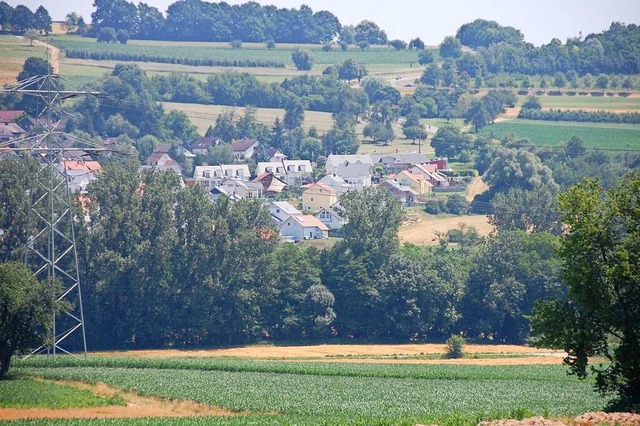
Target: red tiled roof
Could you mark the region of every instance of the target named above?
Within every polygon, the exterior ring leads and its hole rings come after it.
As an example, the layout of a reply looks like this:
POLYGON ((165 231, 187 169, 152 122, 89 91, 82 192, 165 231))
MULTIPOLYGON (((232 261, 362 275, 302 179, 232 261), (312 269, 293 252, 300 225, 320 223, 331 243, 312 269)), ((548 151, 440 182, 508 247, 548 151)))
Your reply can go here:
POLYGON ((328 231, 329 229, 324 223, 314 216, 310 215, 293 215, 289 217, 294 220, 303 227, 316 227, 323 231, 328 231))
POLYGON ((21 110, 0 110, 0 123, 13 122, 14 122, 21 116, 25 114, 25 111, 21 110))

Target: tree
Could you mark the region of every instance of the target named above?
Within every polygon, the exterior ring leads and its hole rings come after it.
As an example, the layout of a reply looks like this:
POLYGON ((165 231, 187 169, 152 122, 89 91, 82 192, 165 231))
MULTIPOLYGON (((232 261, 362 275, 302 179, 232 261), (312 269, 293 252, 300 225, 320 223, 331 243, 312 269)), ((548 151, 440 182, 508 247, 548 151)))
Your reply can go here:
POLYGON ((363 20, 354 28, 354 38, 357 44, 363 40, 372 45, 385 45, 388 41, 387 36, 384 30, 381 30, 377 24, 371 21, 363 20))
POLYGON ((418 36, 417 38, 410 40, 408 47, 410 49, 415 49, 421 51, 425 50, 425 44, 418 36))
POLYGON ((52 31, 52 20, 47 10, 43 6, 39 6, 36 10, 34 14, 34 28, 38 31, 47 35, 52 31))
POLYGON ((419 52, 419 63, 422 65, 427 65, 433 63, 435 59, 434 56, 433 52, 430 50, 424 49, 419 52))
POLYGON ((596 389, 603 394, 611 393, 617 396, 610 408, 634 411, 640 407, 640 314, 640 229, 638 225, 640 218, 640 173, 636 172, 624 177, 617 187, 605 193, 597 180, 585 180, 560 196, 559 205, 566 228, 558 252, 564 266, 562 278, 569 291, 567 300, 550 300, 538 303, 532 321, 533 328, 538 337, 536 346, 563 349, 568 355, 564 360, 572 373, 583 379, 588 373, 589 357, 602 356, 611 361, 609 365, 591 368, 596 377, 596 389))
POLYGON ((490 203, 494 214, 489 216, 489 221, 500 231, 513 231, 520 230, 530 233, 545 232, 557 235, 562 232, 562 224, 557 207, 557 199, 556 192, 547 187, 540 186, 528 191, 518 187, 511 188, 505 193, 500 192, 495 195, 490 203))
POLYGON ((272 39, 270 39, 266 41, 266 44, 265 44, 268 50, 272 50, 276 48, 276 44, 274 40, 272 39))
POLYGON ((40 36, 40 34, 38 31, 34 30, 27 30, 24 34, 24 38, 25 38, 30 41, 30 46, 33 46, 33 41, 35 40, 39 40, 40 36))
POLYGON ((522 104, 522 109, 526 109, 541 110, 542 108, 539 98, 535 96, 529 95, 523 105, 522 104))
POLYGON ((313 63, 313 56, 308 52, 303 51, 298 48, 296 48, 291 55, 292 60, 298 70, 311 70, 313 63))
POLYGON ((35 18, 33 12, 27 7, 23 5, 16 6, 11 15, 11 26, 12 30, 20 34, 22 34, 28 30, 35 27, 35 18))
POLYGON ((338 75, 340 79, 347 80, 357 79, 359 81, 368 74, 368 70, 362 65, 357 63, 352 58, 348 58, 350 59, 345 60, 338 70, 338 75))
POLYGON ((389 45, 398 51, 402 50, 407 48, 407 43, 402 40, 398 39, 394 39, 394 40, 389 41, 389 45))
POLYGON ((32 272, 21 263, 0 263, 0 315, 0 379, 8 372, 12 356, 17 353, 29 349, 34 349, 42 343, 46 335, 50 325, 55 306, 59 305, 53 297, 55 287, 52 283, 42 282, 32 276, 32 272))
POLYGON ((301 127, 304 122, 305 113, 303 104, 299 97, 292 95, 288 100, 285 105, 285 114, 283 119, 283 123, 286 128, 290 129, 297 128, 301 127))
POLYGON ((561 89, 565 87, 567 82, 566 76, 561 72, 557 72, 554 77, 554 83, 553 85, 559 89, 561 89))
POLYGON ((229 42, 229 45, 233 50, 237 50, 242 48, 242 41, 237 39, 229 42))
POLYGON ((457 58, 462 56, 461 44, 459 40, 452 36, 447 36, 443 41, 440 46, 440 50, 439 50, 441 58, 457 58))
POLYGON ((607 75, 605 74, 600 74, 597 78, 595 84, 596 87, 603 90, 606 90, 609 85, 609 79, 607 75))
POLYGON ((445 205, 448 212, 454 214, 458 215, 462 215, 468 213, 469 204, 466 198, 462 195, 455 194, 448 197, 445 205))
POLYGON ((519 187, 527 190, 531 190, 540 186, 547 186, 557 192, 558 186, 553 177, 553 173, 549 167, 543 164, 539 157, 530 151, 511 149, 503 149, 498 152, 491 164, 484 174, 483 178, 490 186, 490 191, 494 192, 506 192, 510 188, 515 187, 519 187))
POLYGON ((0 26, 3 32, 9 31, 11 27, 12 15, 14 11, 13 7, 4 1, 0 1, 0 26))
POLYGON ((98 34, 97 41, 100 43, 116 43, 117 39, 117 35, 116 30, 110 27, 103 27, 105 28, 101 28, 98 34))
POLYGON ((128 31, 124 29, 119 29, 116 35, 116 40, 121 44, 126 44, 130 38, 130 35, 128 31))
POLYGON ((438 65, 434 64, 430 64, 423 73, 420 78, 420 82, 431 85, 435 88, 435 87, 439 85, 442 78, 442 70, 438 65))
POLYGON ((471 107, 467 112, 464 119, 465 123, 472 123, 475 127, 476 134, 481 129, 489 124, 491 120, 491 117, 486 107, 484 102, 480 101, 474 101, 471 107))

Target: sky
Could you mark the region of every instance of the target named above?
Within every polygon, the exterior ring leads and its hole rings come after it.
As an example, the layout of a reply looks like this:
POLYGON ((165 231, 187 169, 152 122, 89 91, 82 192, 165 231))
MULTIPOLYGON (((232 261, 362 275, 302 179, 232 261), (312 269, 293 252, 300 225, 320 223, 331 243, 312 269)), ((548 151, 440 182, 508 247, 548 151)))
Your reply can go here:
MULTIPOLYGON (((548 43, 552 38, 557 38, 564 42, 568 38, 600 32, 607 29, 613 21, 629 24, 640 24, 640 0, 424 0, 351 0, 276 0, 266 1, 258 0, 261 5, 271 4, 281 8, 299 8, 301 4, 308 4, 314 11, 327 10, 337 16, 342 24, 356 24, 365 19, 372 20, 388 33, 389 39, 401 39, 406 41, 419 36, 427 45, 437 45, 448 35, 453 35, 461 25, 479 18, 495 21, 518 29, 525 35, 525 40, 536 45, 548 43)), ((64 20, 67 13, 74 11, 84 17, 86 22, 90 22, 93 0, 7 0, 10 5, 24 4, 33 11, 42 4, 48 10, 53 20, 64 20)), ((144 2, 159 9, 163 14, 175 0, 145 0, 144 2)), ((231 4, 241 4, 247 1, 226 0, 231 4)), ((132 0, 136 5, 141 0, 132 0)))

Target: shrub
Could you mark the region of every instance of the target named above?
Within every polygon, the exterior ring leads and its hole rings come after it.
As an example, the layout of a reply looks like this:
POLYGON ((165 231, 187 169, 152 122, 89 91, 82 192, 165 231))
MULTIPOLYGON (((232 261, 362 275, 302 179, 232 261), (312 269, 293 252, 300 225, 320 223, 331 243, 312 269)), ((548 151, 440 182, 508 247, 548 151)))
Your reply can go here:
POLYGON ((462 336, 456 335, 451 335, 446 342, 447 347, 447 351, 445 355, 446 358, 462 358, 464 355, 464 350, 465 340, 462 336))

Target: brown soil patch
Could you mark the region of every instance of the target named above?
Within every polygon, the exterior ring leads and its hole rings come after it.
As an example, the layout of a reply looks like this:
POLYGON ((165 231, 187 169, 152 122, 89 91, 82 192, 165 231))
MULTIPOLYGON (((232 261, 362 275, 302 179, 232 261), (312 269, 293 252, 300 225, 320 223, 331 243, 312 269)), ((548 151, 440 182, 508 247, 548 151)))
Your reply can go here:
POLYGON ((470 215, 440 218, 428 215, 422 212, 415 212, 419 219, 409 224, 401 226, 398 234, 401 242, 406 242, 419 245, 435 245, 439 244, 437 232, 445 233, 450 230, 459 227, 460 223, 475 227, 481 235, 487 235, 493 231, 494 227, 490 224, 486 215, 470 215))
MULTIPOLYGON (((302 346, 255 346, 221 349, 199 350, 178 350, 174 349, 160 350, 146 350, 111 352, 98 352, 91 354, 97 356, 157 357, 234 357, 272 359, 308 359, 329 358, 341 361, 348 358, 343 357, 358 357, 357 360, 372 361, 368 358, 391 357, 381 361, 387 361, 393 359, 392 357, 415 356, 434 354, 445 354, 447 345, 441 344, 413 344, 391 345, 328 345, 302 346)), ((464 351, 469 354, 487 353, 492 354, 509 354, 528 355, 539 358, 555 357, 558 352, 524 346, 512 345, 481 345, 467 344, 464 351)), ((459 362, 466 361, 466 360, 411 360, 414 361, 459 362)), ((468 359, 468 361, 500 361, 500 359, 468 359)), ((515 362, 526 358, 511 358, 515 362)))
POLYGON ((18 408, 0 408, 0 421, 23 419, 55 419, 117 418, 164 417, 211 416, 230 416, 243 414, 191 401, 177 400, 171 400, 154 397, 144 397, 137 394, 112 388, 102 382, 95 385, 80 382, 68 381, 55 381, 58 383, 88 390, 100 396, 109 398, 117 396, 126 401, 126 406, 113 406, 57 409, 31 408, 24 409, 18 408))
POLYGON ((487 191, 489 187, 482 179, 480 176, 474 178, 472 182, 468 185, 467 190, 467 196, 466 194, 467 201, 472 202, 475 196, 483 193, 487 191))
POLYGON ((622 413, 613 413, 595 412, 584 414, 573 419, 545 419, 542 417, 535 417, 519 420, 508 419, 491 421, 480 422, 478 426, 564 426, 568 425, 573 426, 602 426, 606 425, 627 426, 640 426, 640 414, 622 413))

